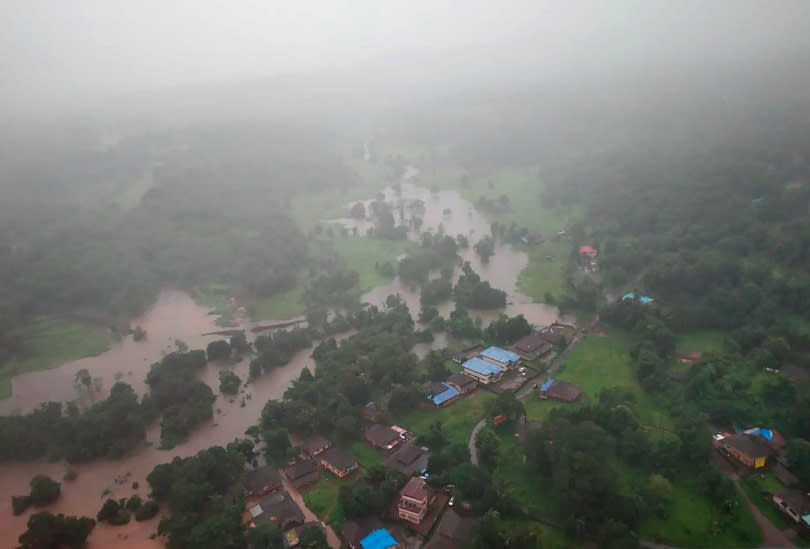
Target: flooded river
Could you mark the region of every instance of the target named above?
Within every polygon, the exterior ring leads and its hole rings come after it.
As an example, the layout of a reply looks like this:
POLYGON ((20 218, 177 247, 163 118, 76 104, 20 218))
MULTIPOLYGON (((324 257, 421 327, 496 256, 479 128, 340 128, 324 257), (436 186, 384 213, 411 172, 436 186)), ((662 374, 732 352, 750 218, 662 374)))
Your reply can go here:
MULTIPOLYGON (((266 400, 279 398, 304 367, 314 365, 308 349, 298 353, 289 364, 261 377, 246 387, 246 406, 241 408, 241 397, 227 398, 218 393, 218 365, 208 365, 200 376, 217 394, 215 419, 198 429, 183 445, 170 451, 158 450, 159 428, 156 424, 149 431, 147 444, 122 460, 100 460, 76 467, 80 476, 74 483, 63 482, 62 497, 47 509, 52 512, 95 517, 107 495, 118 498, 138 493, 144 498, 149 490, 145 477, 157 464, 164 463, 176 456, 188 456, 213 445, 223 445, 244 434, 245 429, 256 422, 266 400), (140 483, 139 491, 131 488, 133 481, 140 483)), ((151 364, 176 348, 175 340, 183 340, 191 349, 202 348, 221 336, 201 334, 218 331, 214 317, 182 291, 164 290, 150 309, 131 324, 143 326, 147 333, 146 341, 136 342, 129 335, 101 355, 70 362, 51 370, 21 374, 13 379, 13 396, 0 402, 0 414, 27 412, 47 400, 70 401, 80 397, 73 385, 76 372, 86 368, 92 377, 101 379, 101 389, 94 398, 103 400, 116 380, 127 382, 141 395, 146 390, 145 377, 151 364)), ((528 262, 527 254, 501 243, 488 263, 482 263, 472 248, 473 244, 490 233, 489 222, 455 191, 432 192, 406 181, 416 173, 410 169, 399 194, 390 189, 385 190, 386 200, 393 203, 421 201, 424 208, 413 214, 405 207, 405 223, 412 214, 423 219, 422 230, 439 231, 439 225, 449 235, 463 234, 469 238, 471 247, 459 253, 481 277, 508 294, 507 315, 523 314, 533 324, 546 325, 559 318, 555 307, 535 303, 516 288, 517 278, 528 262)), ((28 493, 30 477, 43 472, 60 481, 66 470, 66 464, 43 462, 0 465, 0 513, 3 526, 0 530, 0 547, 13 547, 31 512, 12 517, 10 495, 28 493)), ((142 523, 133 522, 123 527, 97 526, 89 541, 92 548, 121 547, 162 547, 161 542, 148 539, 156 531, 158 518, 142 523)), ((407 303, 415 319, 419 311, 419 292, 408 289, 396 279, 365 294, 363 300, 381 306, 389 294, 399 294, 407 303)), ((437 334, 435 342, 416 346, 414 351, 421 356, 431 348, 442 348, 448 343, 446 334, 437 334)), ((370 221, 336 220, 365 234, 370 221)), ((248 359, 233 367, 239 378, 248 379, 248 359)), ((488 321, 502 311, 471 311, 472 315, 488 321)), ((447 302, 438 307, 443 316, 448 316, 454 304, 447 302)), ((86 396, 83 404, 90 405, 94 399, 86 396)), ((243 322, 240 327, 250 329, 250 325, 243 322)), ((397 206, 395 216, 401 222, 397 206)))

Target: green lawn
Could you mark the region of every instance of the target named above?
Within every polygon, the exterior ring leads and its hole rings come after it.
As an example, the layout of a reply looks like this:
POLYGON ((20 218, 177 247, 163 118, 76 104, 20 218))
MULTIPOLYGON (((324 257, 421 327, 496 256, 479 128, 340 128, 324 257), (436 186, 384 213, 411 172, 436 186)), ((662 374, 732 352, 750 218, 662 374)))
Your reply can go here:
POLYGON ((359 272, 359 287, 364 291, 368 291, 376 287, 390 282, 391 278, 380 275, 375 268, 377 264, 389 261, 396 267, 398 257, 416 250, 418 246, 412 241, 388 241, 360 236, 338 237, 328 241, 319 240, 324 246, 332 249, 345 263, 348 267, 359 272))
POLYGON ((0 398, 8 398, 11 394, 11 378, 19 373, 50 369, 72 360, 99 354, 108 349, 115 339, 103 328, 51 318, 40 318, 25 326, 20 332, 24 347, 29 352, 26 356, 6 362, 0 368, 0 398))
POLYGON ((398 418, 396 423, 418 435, 427 432, 432 423, 439 421, 443 424, 443 429, 451 443, 466 443, 474 426, 484 415, 484 409, 487 402, 495 398, 493 394, 479 389, 477 392, 452 404, 448 407, 436 409, 427 409, 417 408, 398 418))
POLYGON ((577 546, 577 543, 567 537, 563 531, 544 523, 527 519, 510 519, 503 519, 503 525, 510 531, 521 529, 528 529, 534 532, 540 532, 540 542, 534 547, 528 547, 525 549, 566 549, 577 546))
POLYGON ((718 532, 714 531, 714 512, 706 499, 685 484, 672 482, 673 505, 670 516, 664 520, 649 516, 643 519, 639 532, 641 537, 647 539, 681 547, 757 547, 761 540, 761 532, 740 496, 736 516, 730 519, 731 526, 718 532))
POLYGON ((529 256, 529 262, 527 266, 520 274, 518 280, 518 288, 525 294, 531 297, 538 302, 545 302, 545 296, 547 292, 557 299, 562 295, 566 280, 565 266, 568 261, 571 245, 567 240, 558 242, 549 242, 536 246, 528 246, 521 244, 520 248, 526 250, 529 256), (553 256, 553 261, 547 261, 546 256, 553 256))
POLYGON ((356 471, 344 479, 340 479, 330 473, 325 471, 321 471, 320 479, 316 485, 304 492, 304 500, 308 508, 318 515, 321 519, 330 524, 337 525, 342 524, 346 520, 338 500, 338 495, 340 486, 354 482, 359 475, 361 471, 356 471))
POLYGON ((361 441, 351 445, 350 450, 352 454, 356 457, 360 466, 365 469, 384 463, 384 457, 381 452, 371 447, 366 443, 361 441))
MULTIPOLYGON (((630 390, 638 398, 637 408, 642 423, 656 427, 670 428, 671 421, 667 414, 656 406, 649 395, 643 392, 631 369, 629 353, 630 344, 621 337, 590 334, 585 336, 585 340, 572 351, 561 370, 554 374, 553 378, 573 383, 582 389, 586 399, 595 399, 601 389, 619 386, 630 390)), ((526 401, 527 418, 531 420, 542 420, 548 417, 550 410, 556 406, 572 406, 570 404, 542 401, 533 396, 529 396, 526 401)))
POLYGON ((248 307, 248 311, 250 316, 253 321, 279 320, 300 316, 306 312, 306 306, 303 299, 305 289, 303 283, 300 279, 297 286, 291 290, 266 298, 256 299, 251 302, 248 307))
POLYGON ((716 331, 697 331, 695 332, 687 332, 680 335, 678 339, 677 347, 678 351, 687 353, 693 351, 710 352, 714 352, 722 350, 724 338, 727 335, 722 332, 716 331))
POLYGON ((517 445, 513 430, 504 429, 495 431, 499 433, 500 443, 498 464, 494 474, 496 480, 509 488, 511 494, 519 504, 527 506, 531 512, 551 517, 555 515, 555 506, 553 498, 547 497, 552 493, 542 487, 543 481, 535 478, 529 471, 524 461, 524 451, 517 445))

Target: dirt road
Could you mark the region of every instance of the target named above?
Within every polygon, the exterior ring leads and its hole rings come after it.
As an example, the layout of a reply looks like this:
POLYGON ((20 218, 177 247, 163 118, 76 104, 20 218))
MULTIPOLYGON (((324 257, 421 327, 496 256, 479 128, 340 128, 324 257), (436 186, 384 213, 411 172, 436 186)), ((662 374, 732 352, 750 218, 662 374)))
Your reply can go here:
POLYGON ((303 497, 296 487, 290 483, 285 474, 280 469, 279 473, 281 477, 283 486, 293 500, 301 509, 307 522, 319 522, 324 528, 328 544, 333 549, 339 549, 341 546, 341 542, 337 535, 331 526, 320 520, 317 515, 308 508, 305 503, 303 497))

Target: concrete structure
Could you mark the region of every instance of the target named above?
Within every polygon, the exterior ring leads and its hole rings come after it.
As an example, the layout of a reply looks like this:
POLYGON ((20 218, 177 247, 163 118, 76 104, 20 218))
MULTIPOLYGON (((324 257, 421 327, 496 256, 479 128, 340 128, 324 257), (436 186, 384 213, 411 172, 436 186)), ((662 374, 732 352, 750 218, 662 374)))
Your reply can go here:
POLYGON ((717 445, 738 461, 747 467, 757 469, 764 467, 768 459, 772 454, 772 450, 758 437, 743 433, 737 433, 723 438, 717 442, 717 445))
POLYGON ((421 523, 427 513, 431 503, 435 497, 426 483, 424 479, 417 477, 412 477, 400 492, 397 506, 397 510, 399 518, 417 525, 421 523))
POLYGON ((488 384, 500 380, 503 374, 503 369, 489 362, 477 357, 472 357, 462 364, 462 373, 470 377, 483 384, 488 384))

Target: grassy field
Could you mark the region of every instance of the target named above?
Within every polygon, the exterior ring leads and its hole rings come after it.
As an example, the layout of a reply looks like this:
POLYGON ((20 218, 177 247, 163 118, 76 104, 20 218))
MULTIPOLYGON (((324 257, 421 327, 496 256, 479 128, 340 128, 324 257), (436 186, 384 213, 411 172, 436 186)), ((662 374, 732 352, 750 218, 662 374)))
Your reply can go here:
POLYGON ((360 236, 338 237, 326 242, 320 241, 323 245, 331 248, 352 269, 357 271, 359 275, 359 287, 364 291, 368 291, 378 286, 386 284, 392 279, 379 274, 376 269, 377 264, 389 261, 396 267, 398 257, 413 251, 418 247, 416 243, 409 241, 388 241, 360 236))
POLYGON ((50 318, 40 318, 25 327, 20 334, 25 348, 30 350, 30 354, 24 357, 12 360, 0 366, 0 398, 8 398, 11 394, 11 378, 18 373, 50 369, 69 361, 102 353, 116 340, 102 328, 50 318))
POLYGON ((714 531, 714 512, 706 499, 685 484, 672 482, 673 505, 670 516, 666 519, 660 519, 650 516, 643 519, 639 532, 641 537, 647 539, 681 547, 757 547, 761 540, 761 534, 757 525, 741 498, 735 516, 729 521, 730 525, 720 531, 714 531))
POLYGON ((366 469, 384 462, 384 456, 380 451, 370 447, 367 443, 360 441, 351 445, 350 450, 353 455, 357 458, 358 462, 362 468, 366 469))
POLYGON ((418 435, 427 432, 431 424, 438 421, 442 423, 444 431, 451 443, 466 443, 475 424, 483 417, 486 403, 495 398, 493 394, 479 389, 477 392, 445 408, 435 409, 416 409, 398 418, 396 423, 418 435))
POLYGON ((223 284, 211 284, 204 287, 195 289, 194 293, 194 300, 198 303, 204 306, 212 309, 211 313, 217 315, 216 324, 223 327, 233 326, 233 308, 230 303, 231 289, 229 285, 223 284))
POLYGON ((699 331, 695 332, 687 332, 679 336, 677 346, 678 351, 687 353, 693 351, 710 352, 714 352, 722 350, 725 333, 717 331, 699 331))
MULTIPOLYGON (((638 398, 638 410, 641 421, 648 425, 666 428, 672 426, 669 417, 655 406, 648 395, 643 392, 631 369, 629 353, 630 345, 623 338, 590 334, 568 357, 562 369, 555 374, 554 378, 573 383, 582 389, 586 399, 595 399, 601 389, 619 386, 630 390, 638 398)), ((543 401, 531 396, 526 401, 527 418, 531 420, 544 420, 554 406, 570 406, 570 404, 543 401)))
POLYGON ((344 479, 340 479, 330 473, 321 470, 321 475, 317 484, 304 493, 304 499, 307 507, 315 513, 323 520, 329 524, 338 525, 342 524, 346 519, 340 506, 338 500, 338 495, 340 486, 353 483, 359 476, 360 472, 356 471, 344 479))
POLYGON ((268 298, 257 299, 251 302, 248 307, 248 312, 252 320, 256 321, 277 320, 286 319, 302 315, 306 310, 306 306, 303 300, 304 291, 304 283, 299 280, 297 286, 291 290, 273 296, 268 298))
POLYGON ((503 524, 509 530, 528 528, 535 532, 540 532, 540 541, 535 549, 566 549, 577 546, 577 543, 568 538, 562 530, 541 522, 533 521, 527 519, 523 520, 517 519, 504 519, 503 524))

